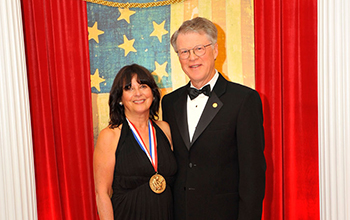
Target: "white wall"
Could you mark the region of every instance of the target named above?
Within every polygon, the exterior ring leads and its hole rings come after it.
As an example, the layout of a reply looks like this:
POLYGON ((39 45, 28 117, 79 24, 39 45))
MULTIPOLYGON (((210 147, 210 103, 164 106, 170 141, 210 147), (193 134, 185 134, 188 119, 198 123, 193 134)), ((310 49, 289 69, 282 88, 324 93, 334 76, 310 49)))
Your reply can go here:
POLYGON ((350 7, 349 0, 318 0, 318 91, 319 113, 319 136, 320 198, 321 220, 350 220, 350 77, 350 17, 350 7))
POLYGON ((33 154, 33 148, 31 132, 27 76, 25 62, 25 56, 22 21, 21 10, 21 5, 19 0, 2 0, 0 8, 0 25, 1 29, 0 38, 0 220, 30 220, 37 219, 35 180, 33 154))

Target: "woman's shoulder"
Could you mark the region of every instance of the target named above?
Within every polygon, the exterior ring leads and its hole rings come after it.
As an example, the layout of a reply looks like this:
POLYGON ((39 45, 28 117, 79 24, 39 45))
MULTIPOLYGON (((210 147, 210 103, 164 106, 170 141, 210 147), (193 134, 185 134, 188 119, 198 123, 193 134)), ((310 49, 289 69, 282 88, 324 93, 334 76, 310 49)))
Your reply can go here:
POLYGON ((170 127, 168 123, 167 122, 158 120, 159 121, 154 121, 158 126, 159 127, 164 131, 162 132, 169 131, 170 131, 170 127))
POLYGON ((172 145, 171 132, 170 127, 168 123, 164 121, 155 121, 155 122, 158 126, 161 129, 168 139, 169 142, 171 146, 171 149, 173 149, 172 145))
POLYGON ((120 125, 117 127, 112 128, 110 125, 101 130, 100 135, 106 138, 112 138, 116 136, 120 136, 121 131, 122 127, 122 125, 120 125))
POLYGON ((118 125, 120 126, 113 128, 110 126, 108 126, 101 130, 101 131, 99 134, 98 139, 96 145, 96 147, 112 147, 116 146, 115 144, 116 142, 117 144, 121 134, 122 125, 118 125))

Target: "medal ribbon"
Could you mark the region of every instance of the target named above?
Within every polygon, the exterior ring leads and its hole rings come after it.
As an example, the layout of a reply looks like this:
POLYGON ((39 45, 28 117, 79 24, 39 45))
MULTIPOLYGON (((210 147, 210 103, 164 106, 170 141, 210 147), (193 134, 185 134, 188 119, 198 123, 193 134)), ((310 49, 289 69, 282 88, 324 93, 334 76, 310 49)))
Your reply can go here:
POLYGON ((147 149, 141 136, 135 126, 127 119, 128 122, 132 132, 136 140, 141 148, 145 153, 149 159, 155 170, 157 172, 158 159, 157 156, 157 149, 155 135, 152 122, 150 119, 148 123, 149 137, 149 146, 150 150, 147 149))

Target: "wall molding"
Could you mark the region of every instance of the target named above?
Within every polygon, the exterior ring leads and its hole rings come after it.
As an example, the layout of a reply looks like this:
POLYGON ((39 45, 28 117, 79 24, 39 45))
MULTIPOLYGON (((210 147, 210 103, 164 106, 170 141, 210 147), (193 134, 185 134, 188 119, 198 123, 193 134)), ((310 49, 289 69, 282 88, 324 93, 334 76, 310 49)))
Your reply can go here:
POLYGON ((0 40, 0 127, 0 210, 0 219, 23 220, 32 220, 37 219, 37 213, 33 149, 31 129, 30 113, 26 65, 23 32, 21 10, 21 2, 17 0, 2 1, 0 9, 0 25, 1 29, 0 40))
POLYGON ((348 0, 338 0, 334 1, 318 0, 318 84, 319 122, 319 157, 320 201, 320 215, 322 220, 328 220, 339 219, 350 220, 350 213, 348 209, 350 202, 350 77, 350 46, 349 42, 350 36, 350 4, 348 0))

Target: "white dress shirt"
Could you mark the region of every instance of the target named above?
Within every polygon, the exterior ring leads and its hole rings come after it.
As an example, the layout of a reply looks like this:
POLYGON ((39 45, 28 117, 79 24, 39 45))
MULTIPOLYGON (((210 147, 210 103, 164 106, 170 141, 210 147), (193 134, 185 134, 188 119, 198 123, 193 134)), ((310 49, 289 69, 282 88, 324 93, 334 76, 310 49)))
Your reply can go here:
MULTIPOLYGON (((209 98, 209 97, 203 94, 199 94, 197 97, 192 100, 191 100, 188 95, 187 100, 187 112, 188 126, 190 141, 192 141, 193 136, 198 123, 203 111, 206 104, 209 98)), ((211 92, 219 76, 217 69, 216 72, 211 80, 201 88, 205 87, 204 86, 209 84, 210 86, 211 92)), ((191 87, 195 88, 191 82, 191 87)))

